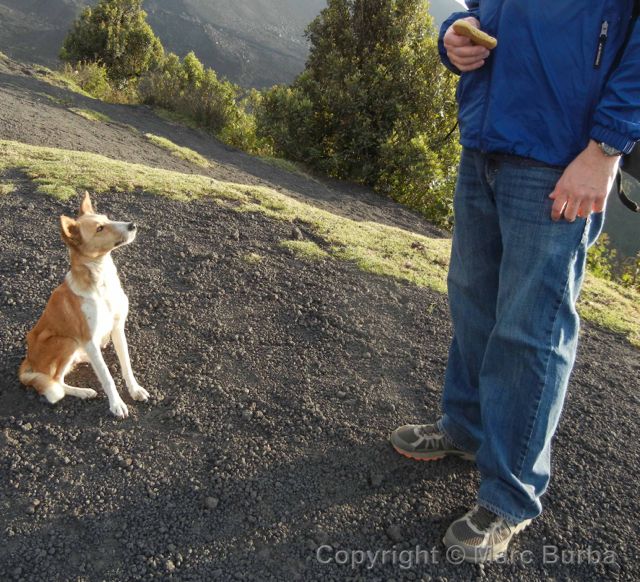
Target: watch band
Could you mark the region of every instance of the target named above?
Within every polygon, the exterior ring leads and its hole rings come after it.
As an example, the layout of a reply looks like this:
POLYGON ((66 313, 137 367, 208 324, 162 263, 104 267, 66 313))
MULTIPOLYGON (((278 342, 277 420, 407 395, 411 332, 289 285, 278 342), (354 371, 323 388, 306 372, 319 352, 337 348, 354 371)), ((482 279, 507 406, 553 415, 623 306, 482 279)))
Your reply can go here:
POLYGON ((598 145, 601 150, 606 156, 611 157, 623 155, 621 154, 624 153, 614 147, 607 144, 603 142, 599 142, 598 145))

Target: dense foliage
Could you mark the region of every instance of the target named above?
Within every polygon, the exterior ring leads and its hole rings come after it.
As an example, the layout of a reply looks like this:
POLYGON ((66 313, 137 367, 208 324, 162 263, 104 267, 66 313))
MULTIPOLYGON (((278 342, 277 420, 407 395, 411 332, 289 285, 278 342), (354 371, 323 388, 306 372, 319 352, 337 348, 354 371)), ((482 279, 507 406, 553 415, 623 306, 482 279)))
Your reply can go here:
POLYGON ((85 8, 74 24, 64 41, 60 54, 62 60, 72 64, 87 62, 97 62, 104 66, 111 80, 119 82, 137 78, 152 67, 161 59, 164 52, 160 41, 156 36, 146 20, 146 14, 142 9, 142 0, 100 0, 96 6, 85 8))
POLYGON ((230 145, 250 151, 255 149, 255 135, 253 118, 246 110, 242 101, 240 88, 228 81, 219 78, 213 69, 205 68, 192 51, 181 60, 177 55, 170 53, 161 61, 157 67, 142 77, 139 86, 139 95, 142 102, 185 115, 199 125, 214 132, 230 145))
POLYGON ((456 79, 440 65, 436 39, 425 0, 329 0, 328 5, 307 29, 311 50, 305 71, 290 88, 276 87, 267 92, 256 112, 258 134, 269 141, 276 154, 303 162, 330 176, 350 179, 373 186, 378 190, 418 209, 437 222, 446 225, 450 219, 455 170, 459 153, 455 138, 450 140, 443 139, 455 124, 456 108, 454 95, 456 79))
POLYGON ((609 237, 606 233, 602 233, 598 240, 589 250, 587 258, 587 266, 590 272, 595 276, 602 279, 613 281, 621 284, 626 287, 635 289, 640 291, 640 252, 635 256, 622 258, 618 256, 617 251, 611 246, 611 242, 609 237))

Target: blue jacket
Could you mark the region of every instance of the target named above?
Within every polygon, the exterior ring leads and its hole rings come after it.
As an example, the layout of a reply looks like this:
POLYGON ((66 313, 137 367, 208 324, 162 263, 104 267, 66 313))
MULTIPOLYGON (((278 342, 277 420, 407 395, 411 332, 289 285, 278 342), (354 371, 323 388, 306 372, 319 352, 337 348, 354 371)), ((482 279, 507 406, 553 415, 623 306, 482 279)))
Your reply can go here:
POLYGON ((439 47, 443 63, 455 73, 460 73, 447 58, 442 40, 445 32, 454 20, 472 15, 480 21, 482 29, 498 39, 498 45, 482 68, 461 75, 457 93, 462 146, 488 152, 500 152, 532 158, 553 165, 567 165, 585 148, 590 138, 629 153, 640 136, 640 24, 635 20, 628 45, 616 63, 616 58, 624 42, 631 20, 634 0, 467 0, 468 11, 453 14, 441 27, 439 47))

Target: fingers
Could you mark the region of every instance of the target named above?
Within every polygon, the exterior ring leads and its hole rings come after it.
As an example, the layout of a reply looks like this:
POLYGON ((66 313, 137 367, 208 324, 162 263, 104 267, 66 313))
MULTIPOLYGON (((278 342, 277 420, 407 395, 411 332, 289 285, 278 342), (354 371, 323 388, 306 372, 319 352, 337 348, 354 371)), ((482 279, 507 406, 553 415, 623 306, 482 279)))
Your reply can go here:
POLYGON ((451 26, 447 31, 443 39, 443 42, 446 48, 466 47, 477 46, 473 44, 470 38, 466 36, 460 35, 455 32, 451 26))
POLYGON ((588 217, 591 213, 595 205, 593 199, 586 199, 581 201, 577 213, 577 217, 584 218, 588 217))
POLYGON ((465 71, 473 70, 480 67, 484 64, 490 53, 489 49, 480 46, 472 45, 470 46, 466 46, 454 48, 447 51, 447 54, 451 62, 459 69, 464 72, 465 71))
POLYGON ((553 202, 551 213, 551 218, 556 221, 562 218, 573 223, 577 218, 587 218, 591 212, 603 212, 608 194, 614 182, 618 160, 609 158, 603 155, 595 142, 590 142, 588 146, 567 166, 549 197, 553 202))
POLYGON ((460 59, 464 59, 469 58, 478 59, 482 58, 486 59, 490 53, 489 49, 479 45, 470 44, 470 45, 455 46, 451 46, 449 50, 453 55, 460 59))
POLYGON ((485 60, 481 60, 469 65, 453 64, 462 72, 469 72, 480 68, 485 64, 485 60))
POLYGON ((458 51, 450 51, 448 55, 451 61, 457 65, 466 66, 470 66, 480 61, 483 61, 487 59, 489 55, 489 51, 482 47, 469 47, 474 51, 469 54, 460 54, 462 49, 458 49, 458 51), (479 51, 475 49, 482 49, 479 51))
POLYGON ((600 198, 593 204, 592 211, 596 213, 600 213, 604 211, 606 205, 607 199, 606 195, 605 197, 600 198))
POLYGON ((549 198, 555 201, 552 207, 551 216, 552 220, 557 221, 562 217, 568 198, 565 194, 557 188, 550 194, 549 198))
POLYGON ((574 197, 568 199, 564 209, 564 219, 569 222, 574 222, 578 216, 578 213, 581 206, 581 201, 578 197, 574 197))
POLYGON ((603 211, 606 204, 606 197, 602 198, 595 198, 591 196, 570 196, 557 188, 548 197, 554 201, 552 208, 551 215, 552 220, 557 221, 563 218, 569 222, 573 222, 578 218, 586 218, 593 212, 599 213, 603 211))
POLYGON ((471 71, 479 68, 483 66, 490 53, 488 49, 482 46, 473 44, 470 38, 457 34, 451 26, 444 37, 444 45, 447 51, 447 55, 452 64, 457 67, 460 71, 465 72, 471 71))

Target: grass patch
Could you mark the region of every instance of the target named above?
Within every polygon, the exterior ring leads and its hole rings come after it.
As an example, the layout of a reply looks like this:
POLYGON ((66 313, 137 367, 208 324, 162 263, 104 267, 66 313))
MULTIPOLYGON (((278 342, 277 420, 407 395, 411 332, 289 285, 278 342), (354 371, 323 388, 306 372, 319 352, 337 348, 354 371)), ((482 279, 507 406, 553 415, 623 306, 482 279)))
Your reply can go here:
POLYGON ((167 121, 178 124, 183 125, 192 129, 199 129, 200 127, 196 121, 188 115, 181 113, 172 111, 159 107, 155 107, 154 111, 158 116, 167 121))
MULTIPOLYGON (((275 219, 306 224, 328 244, 331 256, 353 262, 364 271, 392 277, 446 293, 446 277, 451 240, 431 238, 374 222, 352 220, 288 197, 269 188, 222 182, 206 176, 185 174, 117 161, 95 154, 39 147, 8 141, 0 141, 0 172, 18 168, 36 183, 40 192, 63 198, 74 196, 85 189, 100 193, 112 191, 137 190, 186 201, 206 196, 239 212, 259 212, 275 219)), ((580 313, 585 319, 625 335, 633 345, 640 347, 640 293, 619 286, 610 282, 588 277, 579 307, 580 313)), ((309 244, 302 246, 303 240, 296 247, 313 253, 309 244)))
POLYGON ((264 260, 264 257, 257 253, 253 252, 245 255, 241 258, 248 264, 253 265, 260 263, 264 260))
POLYGON ((16 191, 16 187, 14 183, 8 182, 4 182, 0 181, 0 195, 8 195, 16 191))
POLYGON ((68 99, 64 99, 56 97, 47 93, 38 92, 37 94, 45 98, 58 105, 65 106, 63 107, 68 107, 72 105, 72 101, 68 99))
POLYGON ((39 66, 36 75, 37 78, 55 87, 71 91, 91 99, 96 99, 92 95, 85 91, 70 77, 63 72, 59 71, 54 71, 43 66, 39 66))
POLYGON ((112 122, 111 118, 105 114, 92 110, 88 109, 76 108, 69 108, 70 111, 88 120, 96 122, 100 122, 105 123, 112 122))
POLYGON ((289 172, 303 176, 309 179, 313 179, 301 164, 286 159, 267 156, 259 156, 259 159, 270 165, 289 172))
POLYGON ((586 319, 612 331, 626 334, 633 346, 640 347, 640 293, 622 286, 617 283, 600 279, 588 273, 579 304, 580 315, 586 319))
POLYGON ((310 241, 285 240, 280 243, 280 245, 291 250, 296 254, 306 259, 313 260, 323 260, 331 258, 330 254, 321 248, 317 243, 310 241))
POLYGON ((173 156, 177 157, 204 168, 208 168, 211 165, 207 159, 194 150, 184 147, 178 145, 168 139, 152 134, 146 132, 145 138, 152 143, 170 152, 173 156))
POLYGON ((31 146, 16 142, 0 141, 0 171, 11 168, 20 168, 37 184, 39 192, 61 199, 67 199, 76 195, 86 189, 96 192, 123 191, 143 191, 182 201, 186 201, 212 194, 218 201, 245 199, 246 195, 240 194, 241 186, 224 183, 205 176, 194 174, 185 174, 117 161, 96 154, 31 146))

